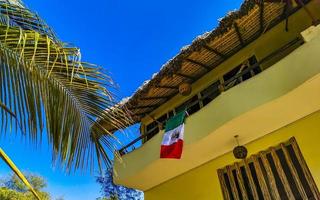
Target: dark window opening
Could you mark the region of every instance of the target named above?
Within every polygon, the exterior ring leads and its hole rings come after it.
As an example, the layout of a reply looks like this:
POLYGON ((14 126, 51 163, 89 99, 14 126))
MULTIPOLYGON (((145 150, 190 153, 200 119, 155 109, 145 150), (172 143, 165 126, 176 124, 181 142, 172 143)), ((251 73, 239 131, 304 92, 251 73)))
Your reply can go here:
POLYGON ((230 200, 234 200, 232 192, 232 188, 230 184, 229 178, 226 173, 225 175, 224 173, 224 177, 227 189, 229 194, 232 194, 230 196, 230 200))
POLYGON ((269 180, 267 172, 263 164, 263 162, 261 158, 262 157, 258 157, 258 163, 260 166, 262 173, 262 175, 266 183, 268 189, 270 192, 272 187, 270 185, 270 180, 269 180))
POLYGON ((244 166, 240 167, 241 174, 243 181, 245 189, 247 193, 248 199, 250 200, 254 200, 253 194, 251 190, 251 188, 249 184, 249 180, 244 167, 242 167, 244 166))
POLYGON ((155 121, 153 121, 153 122, 146 126, 146 133, 147 135, 145 139, 148 140, 150 139, 159 132, 159 127, 157 122, 155 121))
POLYGON ((193 97, 189 103, 187 107, 187 113, 190 115, 198 111, 199 109, 200 111, 200 105, 199 100, 197 95, 193 97))
POLYGON ((159 127, 158 126, 156 127, 149 132, 148 133, 147 137, 146 135, 146 140, 149 140, 156 135, 159 131, 159 127))
POLYGON ((276 167, 272 156, 271 157, 271 153, 268 153, 266 156, 268 161, 276 183, 277 189, 279 193, 281 200, 283 199, 284 200, 288 200, 288 196, 286 195, 286 191, 284 187, 284 185, 281 180, 280 177, 279 173, 276 167))
POLYGON ((293 196, 294 194, 295 199, 302 199, 301 195, 299 193, 298 189, 294 180, 293 175, 290 170, 290 168, 286 160, 284 153, 282 149, 280 149, 276 151, 276 152, 279 158, 281 165, 282 166, 286 177, 289 183, 291 183, 290 186, 290 187, 293 192, 293 196))
POLYGON ((237 174, 236 170, 232 170, 232 174, 235 181, 236 186, 238 194, 239 200, 243 200, 243 198, 241 194, 241 191, 237 175, 236 172, 237 174))
MULTIPOLYGON (((258 63, 258 62, 255 56, 253 56, 249 58, 249 62, 250 66, 252 66, 258 63)), ((252 69, 255 75, 260 73, 262 71, 260 67, 260 66, 257 65, 257 66, 252 69)))
POLYGON ((221 186, 225 199, 228 200, 233 199, 233 197, 237 197, 237 199, 275 199, 287 200, 316 199, 320 199, 320 194, 318 189, 306 164, 298 146, 294 138, 292 138, 286 142, 252 156, 243 161, 230 165, 218 170, 221 186), (236 174, 241 174, 242 178, 238 178, 236 174), (227 172, 232 169, 232 174, 227 172))
POLYGON ((160 123, 164 126, 165 126, 165 124, 168 118, 167 115, 167 113, 163 115, 156 120, 160 123))
POLYGON ((297 156, 293 147, 294 146, 288 146, 286 147, 289 153, 290 157, 292 160, 294 166, 298 174, 300 181, 301 179, 302 186, 303 186, 308 198, 311 199, 313 199, 312 189, 310 187, 308 183, 307 177, 306 177, 302 167, 299 162, 299 158, 297 156))
POLYGON ((259 178, 257 174, 253 163, 249 163, 249 166, 250 172, 252 176, 257 192, 259 199, 263 199, 261 200, 265 199, 263 198, 263 194, 261 188, 259 184, 259 180, 258 180, 260 177, 259 178))
POLYGON ((262 71, 259 65, 257 65, 258 62, 255 56, 252 56, 247 60, 242 63, 225 74, 223 77, 225 84, 225 89, 228 89, 240 83, 249 79, 258 74, 262 71))
POLYGON ((174 111, 172 110, 173 111, 169 111, 168 114, 168 118, 175 116, 174 115, 174 111))
POLYGON ((207 105, 209 103, 218 96, 220 95, 219 84, 220 86, 220 81, 217 81, 215 82, 205 89, 200 93, 201 95, 203 106, 207 105))
POLYGON ((199 109, 200 111, 200 105, 198 95, 193 96, 192 98, 185 102, 181 105, 179 106, 175 109, 176 113, 180 112, 184 110, 186 110, 189 115, 190 115, 198 111, 199 109))

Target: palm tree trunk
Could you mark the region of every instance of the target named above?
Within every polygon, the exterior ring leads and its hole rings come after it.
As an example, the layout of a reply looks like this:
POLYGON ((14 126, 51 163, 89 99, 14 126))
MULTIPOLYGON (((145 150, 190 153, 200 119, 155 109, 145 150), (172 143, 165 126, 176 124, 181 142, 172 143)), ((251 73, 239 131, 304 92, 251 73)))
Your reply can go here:
POLYGON ((34 195, 38 200, 42 200, 33 188, 26 178, 13 162, 6 154, 2 149, 1 147, 0 150, 0 156, 1 158, 12 170, 23 182, 27 187, 34 195))

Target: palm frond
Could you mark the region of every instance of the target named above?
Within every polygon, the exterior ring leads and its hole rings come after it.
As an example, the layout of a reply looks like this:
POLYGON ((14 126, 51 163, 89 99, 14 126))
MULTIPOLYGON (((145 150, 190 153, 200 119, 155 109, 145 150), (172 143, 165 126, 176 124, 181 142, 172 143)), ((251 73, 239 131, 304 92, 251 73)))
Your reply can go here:
MULTIPOLYGON (((40 142, 45 129, 48 140, 52 145, 53 157, 54 162, 63 165, 66 170, 91 167, 92 171, 96 163, 100 166, 105 165, 110 167, 111 161, 108 154, 113 153, 116 139, 109 130, 100 125, 101 121, 117 129, 125 127, 129 120, 124 109, 115 109, 115 113, 105 111, 116 103, 112 93, 108 89, 113 86, 113 82, 101 67, 87 63, 81 61, 80 49, 65 44, 59 41, 49 27, 36 15, 30 11, 20 6, 5 3, 0 1, 0 102, 15 113, 24 133, 28 133, 30 141, 40 142), (118 120, 119 115, 123 118, 118 120)), ((5 111, 0 109, 2 130, 6 130, 10 126, 17 126, 14 120, 5 111)))

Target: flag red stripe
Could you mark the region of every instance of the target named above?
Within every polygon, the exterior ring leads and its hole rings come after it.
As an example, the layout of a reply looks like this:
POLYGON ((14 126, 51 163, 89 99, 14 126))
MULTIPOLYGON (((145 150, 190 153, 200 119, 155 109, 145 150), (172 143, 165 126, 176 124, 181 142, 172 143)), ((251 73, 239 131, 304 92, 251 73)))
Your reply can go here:
POLYGON ((160 158, 169 158, 180 159, 181 157, 183 146, 183 140, 179 139, 178 141, 170 145, 161 145, 160 158))

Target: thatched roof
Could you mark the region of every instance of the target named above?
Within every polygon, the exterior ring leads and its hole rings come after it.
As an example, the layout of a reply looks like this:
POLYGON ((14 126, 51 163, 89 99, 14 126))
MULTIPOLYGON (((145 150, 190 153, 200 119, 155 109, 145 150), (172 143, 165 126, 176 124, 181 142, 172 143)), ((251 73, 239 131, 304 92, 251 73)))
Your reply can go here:
POLYGON ((14 5, 22 7, 24 7, 22 1, 20 0, 0 0, 0 2, 4 2, 10 4, 10 5, 14 5))
POLYGON ((129 110, 133 119, 133 123, 139 122, 145 116, 153 111, 171 98, 178 94, 178 86, 184 82, 193 83, 250 43, 256 39, 262 34, 280 22, 285 18, 285 3, 273 3, 256 0, 246 0, 241 6, 239 10, 230 12, 223 18, 219 22, 217 28, 198 37, 189 45, 182 48, 178 54, 161 67, 160 71, 152 76, 151 80, 147 81, 129 98, 128 98, 120 104, 129 110))

